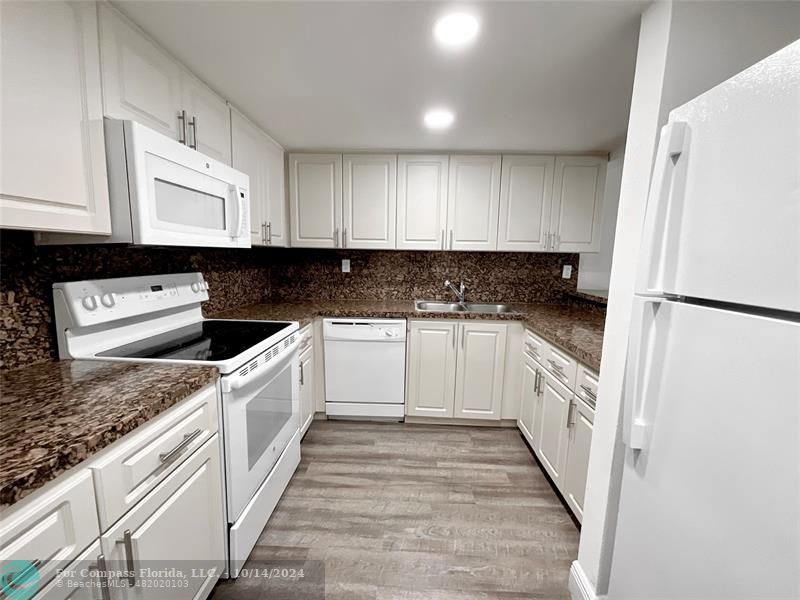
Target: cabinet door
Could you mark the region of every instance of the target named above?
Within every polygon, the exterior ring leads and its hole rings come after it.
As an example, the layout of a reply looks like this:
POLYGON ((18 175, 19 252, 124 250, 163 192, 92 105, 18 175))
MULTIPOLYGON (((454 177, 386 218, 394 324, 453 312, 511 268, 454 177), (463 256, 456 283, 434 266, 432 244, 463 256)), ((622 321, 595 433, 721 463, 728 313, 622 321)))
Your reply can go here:
MULTIPOLYGON (((104 577, 99 573, 98 569, 101 562, 97 559, 102 556, 101 542, 97 538, 89 547, 48 584, 40 589, 36 594, 36 600, 102 600, 103 596, 100 586, 105 584, 104 577)), ((17 596, 12 594, 10 598, 26 599, 27 595, 23 593, 17 596)), ((42 581, 40 579, 37 585, 41 585, 42 581)))
POLYGON ((200 81, 188 73, 182 72, 182 99, 181 108, 187 112, 187 144, 195 148, 205 155, 229 165, 231 164, 231 121, 230 110, 226 100, 222 98, 200 81))
POLYGON ((460 325, 459 346, 457 369, 454 416, 462 418, 485 419, 500 419, 507 329, 506 324, 465 322, 460 325))
POLYGON ((0 94, 2 109, 0 168, 0 227, 53 231, 108 234, 111 230, 107 175, 105 157, 96 7, 95 3, 67 2, 9 2, 0 4, 0 51, 2 55, 2 84, 0 94))
POLYGON ((119 566, 132 563, 136 572, 147 567, 166 570, 172 567, 185 572, 193 568, 205 570, 206 577, 188 577, 188 586, 167 590, 138 581, 131 587, 120 581, 111 581, 121 598, 162 600, 166 597, 185 599, 195 598, 203 590, 210 590, 223 570, 225 552, 223 534, 224 520, 218 438, 217 434, 192 455, 157 488, 116 523, 100 539, 108 563, 119 566), (130 544, 123 543, 129 531, 130 544))
POLYGON ((397 191, 397 249, 437 250, 445 248, 447 211, 448 169, 449 159, 447 155, 399 155, 398 160, 397 191))
POLYGON ((306 349, 302 351, 299 357, 300 365, 300 398, 301 420, 301 434, 307 430, 313 420, 314 412, 314 367, 313 346, 309 345, 306 349))
POLYGON ((607 160, 600 157, 557 157, 555 164, 554 185, 550 231, 554 233, 552 249, 561 252, 597 252, 599 248, 601 228, 602 205, 604 197, 607 160))
POLYGON ((594 413, 588 405, 576 399, 572 410, 565 473, 565 498, 579 522, 582 522, 589 458, 593 428, 594 413))
POLYGON ((534 408, 538 399, 536 386, 538 378, 537 368, 535 362, 526 356, 523 357, 523 369, 522 384, 518 422, 518 426, 527 439, 532 443, 533 435, 534 408))
POLYGON ((173 139, 183 141, 187 125, 179 123, 178 112, 181 107, 181 67, 158 46, 110 5, 100 3, 100 33, 104 106, 106 116, 137 121, 173 139))
POLYGON ((546 470, 559 489, 563 489, 563 476, 568 440, 568 416, 573 395, 571 391, 553 377, 549 372, 545 372, 543 380, 540 384, 542 391, 539 421, 538 443, 535 449, 546 470))
POLYGON ((352 154, 343 156, 343 247, 367 249, 393 249, 395 245, 396 215, 396 155, 390 154, 366 155, 352 154))
POLYGON ((298 247, 337 248, 341 245, 342 177, 342 156, 338 154, 291 154, 289 158, 289 166, 291 246, 298 247))
POLYGON ((235 110, 231 110, 232 167, 247 174, 250 179, 250 224, 251 244, 261 246, 266 245, 266 226, 268 211, 267 201, 268 197, 268 162, 265 155, 261 132, 235 110))
POLYGON ((266 219, 267 223, 266 232, 268 246, 289 247, 289 236, 287 224, 286 196, 285 191, 285 170, 284 149, 270 137, 264 134, 266 141, 264 150, 266 163, 267 183, 266 219))
POLYGON ((554 167, 555 157, 539 156, 503 155, 500 197, 498 239, 497 250, 518 251, 546 251, 546 236, 549 231, 554 167))
POLYGON ((454 413, 454 392, 456 368, 456 336, 458 324, 454 322, 411 321, 409 325, 407 386, 406 411, 408 415, 430 417, 452 417, 454 413))
POLYGON ((500 155, 452 155, 449 164, 448 199, 448 213, 447 222, 449 239, 447 245, 449 250, 497 250, 497 237, 501 160, 500 155))

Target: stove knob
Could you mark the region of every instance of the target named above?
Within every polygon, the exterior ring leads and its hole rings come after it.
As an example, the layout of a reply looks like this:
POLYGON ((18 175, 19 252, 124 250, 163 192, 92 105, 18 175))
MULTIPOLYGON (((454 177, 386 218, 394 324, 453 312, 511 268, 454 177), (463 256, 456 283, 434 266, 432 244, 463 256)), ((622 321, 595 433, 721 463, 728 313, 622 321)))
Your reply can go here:
POLYGON ((190 286, 192 291, 196 293, 200 292, 201 286, 199 282, 192 282, 190 286))
POLYGON ((87 296, 82 299, 82 304, 86 310, 92 311, 96 309, 98 305, 96 296, 87 296))
POLYGON ((105 306, 109 308, 114 307, 116 298, 114 293, 106 293, 101 296, 101 303, 105 306))

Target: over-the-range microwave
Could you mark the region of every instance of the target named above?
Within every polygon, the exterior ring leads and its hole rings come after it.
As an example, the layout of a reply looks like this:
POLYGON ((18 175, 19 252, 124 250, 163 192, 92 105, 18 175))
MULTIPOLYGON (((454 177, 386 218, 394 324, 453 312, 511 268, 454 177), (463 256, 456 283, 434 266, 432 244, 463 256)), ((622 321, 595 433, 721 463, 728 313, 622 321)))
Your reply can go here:
POLYGON ((52 233, 38 233, 36 239, 39 244, 110 243, 120 244, 250 248, 249 215, 249 176, 134 121, 105 118, 104 123, 107 167, 111 208, 112 234, 108 236, 52 233))

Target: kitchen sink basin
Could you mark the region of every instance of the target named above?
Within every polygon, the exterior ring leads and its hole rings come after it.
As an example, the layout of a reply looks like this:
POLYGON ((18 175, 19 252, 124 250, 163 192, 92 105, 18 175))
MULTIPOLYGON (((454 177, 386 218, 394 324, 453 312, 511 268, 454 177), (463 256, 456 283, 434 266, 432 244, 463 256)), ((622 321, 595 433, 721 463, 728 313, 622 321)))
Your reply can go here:
POLYGON ((422 312, 445 312, 468 313, 491 314, 512 313, 516 312, 511 305, 498 303, 477 303, 467 302, 463 303, 421 300, 417 300, 415 303, 416 310, 422 312))

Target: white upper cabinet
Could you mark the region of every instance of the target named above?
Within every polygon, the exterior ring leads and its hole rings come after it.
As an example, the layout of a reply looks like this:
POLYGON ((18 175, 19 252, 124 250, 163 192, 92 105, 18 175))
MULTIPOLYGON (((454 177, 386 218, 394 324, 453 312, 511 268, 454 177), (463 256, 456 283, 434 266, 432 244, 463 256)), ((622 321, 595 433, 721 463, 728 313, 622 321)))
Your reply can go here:
POLYGON ((286 218, 284 185, 284 153, 281 147, 234 109, 231 109, 232 166, 250 176, 251 244, 265 246, 288 246, 285 222, 286 218))
POLYGON ((106 4, 100 2, 100 30, 104 102, 105 114, 114 118, 135 120, 172 138, 182 140, 185 132, 185 125, 179 121, 178 116, 181 104, 181 67, 171 57, 124 18, 117 10, 106 4))
POLYGON ((231 164, 231 134, 230 111, 227 102, 200 81, 188 73, 184 72, 182 78, 182 110, 186 110, 187 145, 212 158, 226 164, 231 164))
POLYGON ((448 170, 449 159, 447 155, 399 155, 397 160, 398 164, 397 189, 397 249, 434 250, 444 249, 446 237, 448 170))
POLYGON ((0 94, 2 109, 0 172, 0 227, 50 231, 108 234, 111 229, 105 154, 99 48, 97 28, 97 9, 95 3, 67 2, 5 2, 0 4, 0 51, 2 55, 2 83, 0 94))
POLYGON ((501 157, 497 155, 454 155, 450 157, 449 172, 447 233, 448 237, 447 248, 453 250, 496 250, 501 166, 501 157))
POLYGON ((473 323, 468 321, 461 324, 455 392, 454 416, 458 418, 487 419, 495 420, 500 419, 506 344, 507 326, 501 323, 473 323))
POLYGON ((607 160, 601 157, 584 156, 556 157, 551 219, 552 249, 561 252, 598 252, 600 243, 602 205, 604 197, 607 160))
POLYGON ((291 238, 291 245, 295 247, 335 248, 341 247, 342 211, 342 154, 290 154, 289 159, 289 183, 291 238))
POLYGON ((550 156, 512 155, 503 155, 500 197, 498 237, 497 249, 507 251, 543 251, 547 249, 547 237, 550 227, 551 204, 555 159, 550 156))
POLYGON ((231 164, 230 116, 226 101, 194 76, 113 7, 100 3, 100 36, 105 115, 113 118, 134 120, 191 147, 216 160, 231 164))
POLYGON ((397 187, 396 183, 397 157, 393 154, 345 154, 343 158, 342 240, 344 248, 377 249, 395 249, 397 187))

